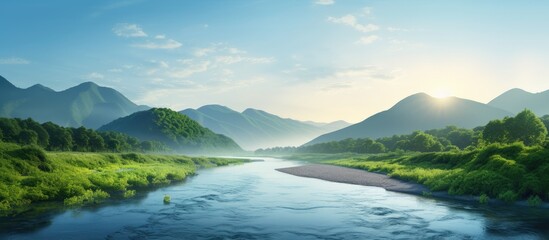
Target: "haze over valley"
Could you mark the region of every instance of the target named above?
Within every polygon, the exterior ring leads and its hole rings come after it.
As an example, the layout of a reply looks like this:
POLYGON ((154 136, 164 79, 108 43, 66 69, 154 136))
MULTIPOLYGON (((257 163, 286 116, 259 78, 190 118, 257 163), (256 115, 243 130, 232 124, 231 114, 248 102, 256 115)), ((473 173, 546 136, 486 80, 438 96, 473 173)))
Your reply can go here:
POLYGON ((27 0, 0 2, 0 215, 0 239, 407 239, 549 239, 549 54, 549 3, 541 1, 329 0, 199 0, 49 1, 27 0))

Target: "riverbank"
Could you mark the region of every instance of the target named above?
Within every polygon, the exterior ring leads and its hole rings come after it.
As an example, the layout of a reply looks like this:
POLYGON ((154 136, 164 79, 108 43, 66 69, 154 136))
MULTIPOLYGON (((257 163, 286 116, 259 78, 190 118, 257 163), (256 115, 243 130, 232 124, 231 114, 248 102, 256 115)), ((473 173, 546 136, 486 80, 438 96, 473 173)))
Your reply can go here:
POLYGON ((429 192, 428 188, 420 184, 403 181, 391 178, 385 174, 369 172, 361 170, 331 165, 317 164, 312 164, 308 165, 276 169, 278 171, 297 176, 303 177, 314 178, 335 182, 359 185, 380 187, 390 191, 420 195, 425 192, 429 192))
POLYGON ((39 203, 59 203, 69 207, 89 205, 93 205, 108 199, 119 199, 132 198, 139 192, 152 187, 161 186, 185 180, 189 176, 194 175, 198 168, 221 166, 231 164, 245 162, 246 160, 238 159, 195 157, 176 155, 158 155, 135 153, 92 153, 70 152, 46 152, 35 146, 22 146, 6 143, 0 143, 0 198, 0 216, 14 215, 31 210, 39 203))
MULTIPOLYGON (((301 166, 276 169, 277 171, 300 177, 314 178, 334 182, 358 185, 367 186, 379 187, 389 191, 409 194, 440 199, 480 203, 480 197, 471 195, 451 195, 444 191, 438 191, 432 192, 429 188, 424 185, 420 184, 392 178, 382 173, 370 172, 363 170, 326 164, 310 164, 301 166)), ((497 199, 488 199, 485 203, 499 205, 510 204, 497 199)), ((516 201, 512 205, 523 206, 531 206, 527 201, 516 201)), ((542 208, 549 208, 549 204, 543 203, 536 206, 542 208)))

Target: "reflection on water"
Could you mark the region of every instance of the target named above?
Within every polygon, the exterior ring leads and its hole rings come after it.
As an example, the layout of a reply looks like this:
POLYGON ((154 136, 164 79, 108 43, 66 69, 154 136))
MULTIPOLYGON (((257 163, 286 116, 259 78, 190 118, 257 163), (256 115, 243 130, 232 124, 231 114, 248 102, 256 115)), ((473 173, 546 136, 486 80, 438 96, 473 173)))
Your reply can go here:
POLYGON ((150 193, 141 199, 126 201, 122 204, 106 206, 92 210, 67 211, 56 216, 33 232, 12 231, 3 237, 9 239, 213 239, 377 239, 472 238, 490 238, 543 239, 549 237, 549 213, 545 210, 524 208, 490 207, 480 207, 389 192, 378 188, 335 183, 314 179, 302 178, 278 172, 273 169, 299 164, 295 162, 268 159, 264 162, 255 162, 242 165, 217 168, 200 171, 198 175, 181 184, 164 188, 150 193), (171 204, 165 205, 162 200, 165 193, 171 195, 171 204))

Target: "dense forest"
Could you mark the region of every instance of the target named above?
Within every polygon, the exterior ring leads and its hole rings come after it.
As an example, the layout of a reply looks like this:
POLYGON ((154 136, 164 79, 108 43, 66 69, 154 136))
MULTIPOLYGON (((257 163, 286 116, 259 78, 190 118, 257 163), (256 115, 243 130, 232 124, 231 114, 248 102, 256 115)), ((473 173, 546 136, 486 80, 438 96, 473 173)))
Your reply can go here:
POLYGON ((301 153, 343 153, 347 152, 354 153, 383 153, 399 151, 410 152, 442 152, 447 151, 470 150, 482 147, 491 143, 500 143, 507 144, 517 142, 521 142, 528 146, 544 145, 547 135, 547 127, 549 127, 549 114, 539 119, 531 110, 524 110, 515 116, 491 121, 487 125, 471 129, 467 129, 450 126, 442 129, 438 129, 423 131, 416 131, 411 134, 380 138, 374 140, 366 138, 362 139, 349 139, 296 147, 278 147, 266 149, 260 149, 255 152, 258 154, 278 154, 301 153))
POLYGON ((75 128, 62 127, 51 122, 41 124, 31 119, 5 118, 0 118, 0 141, 14 143, 24 145, 37 145, 49 151, 67 151, 90 152, 151 152, 166 151, 168 148, 162 143, 155 141, 139 141, 138 139, 122 133, 107 131, 97 131, 83 127, 75 128))

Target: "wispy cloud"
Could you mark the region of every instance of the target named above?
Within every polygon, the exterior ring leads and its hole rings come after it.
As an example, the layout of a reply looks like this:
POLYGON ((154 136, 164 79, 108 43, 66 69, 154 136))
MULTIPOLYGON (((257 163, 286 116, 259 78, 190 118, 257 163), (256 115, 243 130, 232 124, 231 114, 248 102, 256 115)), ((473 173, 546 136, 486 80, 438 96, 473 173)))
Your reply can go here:
POLYGON ((148 36, 139 25, 135 24, 123 23, 117 23, 112 29, 113 33, 121 37, 146 37, 148 36))
POLYGON ((82 78, 86 80, 100 80, 105 78, 104 75, 101 74, 97 72, 93 72, 83 76, 82 78))
POLYGON ((208 47, 206 48, 199 48, 194 51, 193 55, 197 57, 200 57, 207 56, 207 55, 216 51, 216 48, 214 47, 208 47))
POLYGON ((390 32, 409 32, 413 30, 410 29, 403 28, 393 27, 387 27, 387 30, 390 32))
POLYGON ((137 48, 152 49, 175 49, 181 47, 182 45, 181 43, 175 40, 171 39, 166 39, 168 40, 156 41, 146 41, 145 43, 133 44, 132 46, 137 48))
POLYGON ((381 68, 377 66, 364 66, 362 67, 344 68, 334 69, 334 71, 327 75, 317 79, 314 82, 310 83, 320 87, 320 89, 324 91, 345 90, 360 86, 364 87, 374 82, 387 82, 396 78, 400 70, 392 69, 393 70, 381 68))
POLYGON ((11 58, 0 58, 0 65, 21 65, 30 64, 30 61, 22 58, 13 57, 11 58))
POLYGON ((357 42, 357 43, 365 45, 368 45, 373 43, 379 39, 379 36, 375 35, 371 35, 369 36, 365 36, 360 38, 357 42))
POLYGON ((210 68, 211 62, 209 61, 205 61, 197 62, 190 60, 182 61, 182 62, 184 66, 183 69, 179 70, 175 70, 167 74, 171 77, 176 78, 187 78, 195 74, 205 72, 210 68))
POLYGON ((224 64, 233 64, 242 62, 246 62, 254 64, 261 64, 272 63, 274 60, 274 58, 260 57, 247 57, 239 55, 220 55, 222 56, 218 56, 215 58, 216 62, 224 64))
POLYGON ((366 33, 366 32, 370 32, 377 31, 380 27, 374 24, 366 24, 366 25, 359 23, 357 19, 354 15, 350 14, 344 16, 339 18, 335 17, 328 17, 327 21, 335 23, 346 25, 351 27, 358 31, 366 33))
POLYGON ((331 5, 335 3, 335 1, 333 0, 316 0, 315 3, 315 4, 322 5, 331 5))

